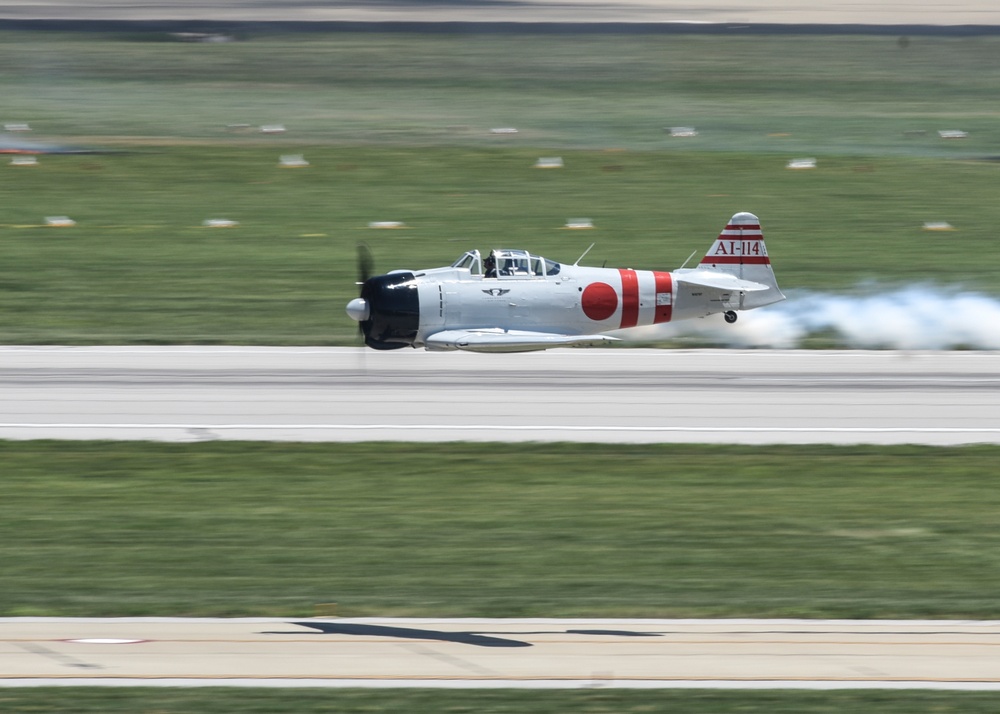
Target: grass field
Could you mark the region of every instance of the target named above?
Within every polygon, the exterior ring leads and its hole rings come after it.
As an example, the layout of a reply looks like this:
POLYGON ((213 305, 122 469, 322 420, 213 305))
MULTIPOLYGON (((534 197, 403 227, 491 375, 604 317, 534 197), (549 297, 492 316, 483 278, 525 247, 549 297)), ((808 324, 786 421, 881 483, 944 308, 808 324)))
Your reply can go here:
POLYGON ((938 284, 995 292, 993 231, 1000 219, 996 195, 1000 164, 982 159, 1000 155, 993 98, 1000 81, 997 38, 914 38, 906 47, 885 37, 549 36, 502 37, 350 34, 248 37, 244 42, 215 45, 43 33, 6 33, 0 46, 0 82, 7 119, 30 122, 38 139, 123 150, 114 154, 42 157, 37 167, 0 166, 4 212, 0 232, 0 343, 141 343, 346 344, 356 331, 342 309, 355 290, 355 245, 369 241, 381 269, 447 264, 468 248, 525 247, 560 261, 573 261, 595 240, 589 263, 671 269, 708 246, 730 214, 749 209, 761 217, 780 282, 785 290, 850 291, 861 285, 938 284), (236 123, 287 125, 284 136, 225 131, 236 123), (789 171, 787 160, 802 155, 819 158, 815 171, 789 171), (305 154, 307 169, 278 168, 280 154, 305 154), (677 140, 663 130, 675 125, 695 125, 700 136, 677 140), (538 156, 562 155, 565 169, 535 170, 538 156), (564 223, 575 216, 591 218, 595 231, 565 231, 564 223), (377 232, 366 227, 372 221, 404 221, 408 229, 377 232), (67 215, 78 223, 72 228, 44 227, 44 217, 67 215), (967 129, 969 139, 945 142, 936 130, 967 129), (947 221, 957 230, 936 234, 921 229, 931 221, 947 221), (211 217, 239 221, 235 229, 204 228, 211 217), (490 135, 497 126, 519 127, 517 135, 490 135))
POLYGON ((517 469, 497 469, 490 445, 435 445, 211 443, 188 445, 93 442, 0 442, 0 559, 5 564, 0 615, 244 615, 311 616, 317 603, 337 602, 339 615, 423 616, 652 617, 999 618, 1000 562, 995 519, 1000 499, 993 485, 998 449, 781 447, 525 445, 517 469))
MULTIPOLYGON (((341 615, 746 616, 996 618, 998 578, 995 471, 998 449, 781 447, 765 450, 746 447, 537 445, 524 448, 523 468, 500 474, 487 457, 492 445, 335 445, 0 442, 0 562, 5 563, 0 615, 254 614, 287 616, 312 615, 316 603, 336 601, 341 615)), ((996 694, 956 692, 549 691, 142 689, 59 689, 0 690, 0 710, 15 712, 371 712, 763 712, 994 712, 996 694)))
POLYGON ((190 714, 219 714, 241 711, 248 714, 317 713, 358 714, 389 711, 422 714, 489 712, 499 714, 560 714, 571 711, 583 714, 653 714, 657 713, 714 714, 729 712, 748 714, 840 714, 844 712, 877 712, 884 714, 990 714, 996 711, 997 696, 989 693, 919 691, 907 692, 873 692, 831 691, 827 692, 693 691, 660 690, 654 691, 592 690, 575 691, 431 690, 291 690, 271 691, 264 689, 149 689, 62 688, 35 690, 0 690, 0 707, 6 712, 41 714, 71 711, 77 714, 190 714))
POLYGON ((3 33, 0 55, 8 115, 60 136, 98 137, 130 144, 143 137, 217 142, 225 125, 285 123, 290 130, 289 140, 314 144, 481 145, 489 128, 513 126, 521 131, 516 140, 532 146, 663 151, 668 146, 663 127, 690 125, 703 131, 694 145, 739 152, 806 151, 846 155, 927 154, 946 157, 995 152, 1000 133, 992 100, 1000 79, 996 37, 946 38, 920 37, 903 44, 893 37, 762 35, 417 35, 360 33, 245 36, 242 42, 215 44, 167 43, 162 35, 107 36, 51 33, 3 33), (964 129, 971 133, 968 143, 937 142, 935 130, 964 129), (924 130, 931 136, 916 139, 905 132, 924 130))

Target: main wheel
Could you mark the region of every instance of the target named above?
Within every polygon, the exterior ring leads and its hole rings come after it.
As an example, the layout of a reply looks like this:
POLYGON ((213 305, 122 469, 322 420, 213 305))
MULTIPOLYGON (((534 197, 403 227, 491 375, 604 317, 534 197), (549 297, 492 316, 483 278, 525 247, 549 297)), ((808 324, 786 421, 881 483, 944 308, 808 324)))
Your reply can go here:
POLYGON ((737 313, 734 311, 728 311, 723 314, 726 322, 731 324, 736 322, 738 317, 737 313))

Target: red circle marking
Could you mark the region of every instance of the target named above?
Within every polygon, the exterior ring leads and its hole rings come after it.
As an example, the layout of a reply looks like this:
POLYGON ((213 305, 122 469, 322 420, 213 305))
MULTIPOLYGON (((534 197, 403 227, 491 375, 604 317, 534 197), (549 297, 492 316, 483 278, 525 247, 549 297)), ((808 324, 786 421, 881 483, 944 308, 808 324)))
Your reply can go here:
POLYGON ((582 296, 582 308, 587 317, 595 321, 602 321, 611 317, 616 311, 618 304, 617 294, 612 286, 602 282, 597 282, 589 285, 584 289, 582 296))

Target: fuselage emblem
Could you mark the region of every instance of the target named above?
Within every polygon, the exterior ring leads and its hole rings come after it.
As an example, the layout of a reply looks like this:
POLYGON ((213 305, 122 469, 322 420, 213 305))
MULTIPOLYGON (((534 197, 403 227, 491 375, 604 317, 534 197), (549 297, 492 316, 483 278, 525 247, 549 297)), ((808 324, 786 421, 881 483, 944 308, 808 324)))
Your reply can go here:
POLYGON ((510 289, 491 288, 493 289, 485 289, 481 291, 488 295, 495 297, 499 297, 504 295, 510 292, 510 289))

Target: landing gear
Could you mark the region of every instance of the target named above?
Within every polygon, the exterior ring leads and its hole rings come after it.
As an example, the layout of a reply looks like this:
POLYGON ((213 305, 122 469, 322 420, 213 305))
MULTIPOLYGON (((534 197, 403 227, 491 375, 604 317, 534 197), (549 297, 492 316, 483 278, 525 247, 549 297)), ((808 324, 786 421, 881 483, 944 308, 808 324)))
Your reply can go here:
POLYGON ((724 313, 725 321, 730 324, 735 323, 738 317, 737 313, 734 311, 728 311, 724 313))

